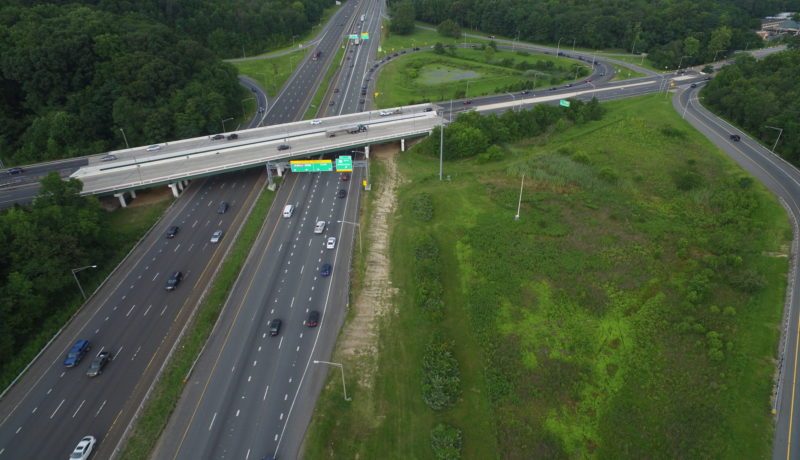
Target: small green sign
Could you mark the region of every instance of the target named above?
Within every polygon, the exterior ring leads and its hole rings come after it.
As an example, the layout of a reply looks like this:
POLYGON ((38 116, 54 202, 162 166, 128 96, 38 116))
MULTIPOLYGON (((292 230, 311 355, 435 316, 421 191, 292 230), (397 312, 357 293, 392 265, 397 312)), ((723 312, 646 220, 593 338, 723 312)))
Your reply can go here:
POLYGON ((348 36, 349 37, 347 38, 352 40, 358 38, 358 34, 352 34, 348 36))
POLYGON ((560 100, 560 106, 566 107, 570 107, 570 101, 566 100, 560 100))
POLYGON ((352 156, 341 156, 336 158, 336 171, 352 171, 352 156))
POLYGON ((331 160, 296 160, 290 162, 292 172, 328 172, 333 170, 331 160))

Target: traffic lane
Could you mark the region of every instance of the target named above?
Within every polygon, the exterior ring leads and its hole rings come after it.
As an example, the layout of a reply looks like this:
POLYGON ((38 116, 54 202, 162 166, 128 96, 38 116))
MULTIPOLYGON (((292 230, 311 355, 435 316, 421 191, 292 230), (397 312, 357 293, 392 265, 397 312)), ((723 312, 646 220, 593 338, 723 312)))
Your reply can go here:
MULTIPOLYGON (((334 270, 331 275, 331 288, 330 295, 319 331, 318 341, 306 366, 305 372, 283 427, 278 445, 275 450, 267 449, 267 453, 276 452, 283 458, 299 458, 300 447, 313 412, 315 404, 330 369, 323 364, 313 364, 313 360, 329 360, 340 330, 346 318, 346 308, 347 303, 346 284, 349 280, 348 269, 350 265, 349 260, 352 254, 352 245, 354 225, 340 224, 337 232, 338 240, 333 262, 334 270), (343 294, 340 288, 337 298, 337 286, 345 285, 343 294)), ((359 185, 363 176, 361 169, 351 172, 352 192, 342 204, 343 208, 342 218, 336 220, 346 220, 350 222, 357 222, 360 193, 359 185)))
MULTIPOLYGON (((126 288, 145 293, 145 297, 138 300, 125 294, 117 295, 118 299, 109 298, 104 307, 84 328, 79 334, 80 338, 89 339, 94 345, 92 353, 88 354, 78 369, 70 369, 72 375, 79 374, 77 384, 68 384, 48 389, 48 399, 58 406, 52 415, 70 413, 74 407, 73 419, 79 411, 91 404, 91 400, 101 396, 96 389, 85 385, 85 368, 97 352, 104 348, 110 350, 116 359, 128 358, 123 353, 133 351, 133 357, 139 356, 140 347, 133 348, 143 340, 146 345, 157 346, 160 340, 150 341, 146 338, 168 328, 168 320, 160 323, 139 326, 135 324, 138 314, 146 318, 154 304, 160 306, 160 302, 156 300, 145 308, 149 301, 147 297, 162 296, 165 292, 162 281, 156 275, 149 283, 157 282, 156 286, 149 285, 146 278, 132 271, 128 278, 119 283, 115 292, 126 288), (119 304, 128 297, 128 304, 119 304), (126 343, 131 345, 129 350, 124 349, 126 343), (146 330, 149 333, 129 332, 146 330), (114 342, 121 345, 115 349, 114 342), (108 336, 115 338, 109 342, 108 336), (134 338, 126 338, 132 334, 134 338), (142 290, 141 284, 145 284, 142 290)), ((125 383, 136 379, 127 379, 117 384, 106 385, 118 396, 125 397, 128 393, 125 383)), ((154 252, 163 252, 162 243, 158 238, 144 257, 152 256, 154 252)), ((49 436, 50 444, 57 442, 59 437, 65 434, 65 429, 58 429, 58 436, 49 436)), ((38 408, 40 413, 50 410, 45 403, 38 408)), ((48 443, 37 444, 41 449, 49 449, 48 443)), ((104 405, 112 412, 118 404, 104 405)), ((72 441, 70 438, 64 448, 71 448, 72 441)), ((53 369, 57 370, 58 363, 54 363, 53 369)), ((134 371, 132 375, 138 375, 139 371, 134 371)), ((22 444, 30 445, 23 440, 22 444)), ((32 403, 34 398, 28 398, 32 403)))
POLYGON ((245 345, 244 341, 238 340, 232 333, 240 320, 240 315, 245 304, 243 292, 250 287, 257 278, 265 290, 269 288, 270 280, 278 275, 274 273, 259 277, 252 274, 268 260, 273 262, 266 267, 273 267, 273 271, 280 269, 274 261, 277 256, 275 250, 282 243, 274 237, 278 229, 274 225, 279 217, 278 207, 282 208, 291 196, 291 192, 297 188, 298 176, 290 173, 284 181, 284 186, 280 188, 275 203, 266 220, 265 225, 255 244, 263 249, 251 251, 240 276, 232 290, 231 299, 227 302, 215 333, 212 334, 206 349, 215 351, 204 354, 198 359, 197 366, 184 394, 183 403, 176 410, 184 417, 172 417, 166 436, 162 438, 157 449, 158 456, 189 458, 198 458, 200 454, 207 451, 208 437, 222 405, 222 394, 216 390, 228 381, 228 375, 220 370, 224 367, 222 357, 224 353, 228 362, 236 358, 236 354, 229 355, 226 350, 234 340, 241 347, 245 345))

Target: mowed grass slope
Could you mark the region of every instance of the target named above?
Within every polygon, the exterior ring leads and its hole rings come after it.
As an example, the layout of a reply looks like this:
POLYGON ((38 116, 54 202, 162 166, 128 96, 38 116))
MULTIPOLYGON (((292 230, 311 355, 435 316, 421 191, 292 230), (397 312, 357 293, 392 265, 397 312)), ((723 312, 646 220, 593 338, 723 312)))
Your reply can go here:
POLYGON ((356 388, 353 405, 335 403, 340 386, 327 387, 309 438, 311 458, 431 458, 430 429, 442 421, 463 429, 463 458, 762 458, 770 456, 772 429, 770 398, 788 262, 785 256, 791 232, 785 212, 771 194, 680 119, 662 95, 603 104, 610 110, 602 120, 570 127, 560 126, 549 135, 508 146, 505 159, 479 165, 473 160, 445 163, 446 182, 436 180, 439 160, 407 151, 399 160, 409 182, 400 191, 400 207, 393 229, 393 285, 399 289, 397 308, 381 330, 380 374, 374 388, 356 388), (462 399, 451 409, 435 412, 422 403, 421 362, 424 346, 434 332, 454 341, 461 371, 462 399), (441 249, 446 319, 437 322, 413 305, 412 242, 416 233, 432 231, 441 249), (408 207, 418 193, 429 193, 434 200, 435 218, 423 227, 409 215, 408 207), (515 221, 522 172, 526 173, 519 221, 515 221))

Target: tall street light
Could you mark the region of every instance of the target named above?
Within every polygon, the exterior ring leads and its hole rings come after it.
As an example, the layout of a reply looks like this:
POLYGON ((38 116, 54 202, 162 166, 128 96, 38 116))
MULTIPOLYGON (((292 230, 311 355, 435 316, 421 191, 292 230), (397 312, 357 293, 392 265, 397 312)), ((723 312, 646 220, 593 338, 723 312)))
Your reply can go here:
POLYGON ((225 124, 223 124, 227 121, 233 120, 235 118, 231 117, 228 117, 230 118, 222 119, 221 118, 222 128, 222 132, 226 132, 225 128, 225 124))
POLYGON ((86 266, 78 268, 71 269, 71 271, 75 280, 84 299, 85 301, 87 297, 76 275, 79 272, 89 268, 97 268, 97 265, 89 265, 91 266, 86 266))
POLYGON ((339 367, 341 371, 343 385, 344 397, 345 401, 351 401, 351 398, 347 397, 345 381, 343 367, 343 365, 339 363, 328 362, 326 361, 314 360, 313 363, 316 364, 325 364, 337 367, 339 367))
POLYGON ((343 220, 339 220, 336 222, 340 223, 344 223, 353 225, 357 227, 357 231, 359 236, 359 244, 360 252, 363 253, 362 239, 361 236, 360 224, 353 222, 343 220))
POLYGON ((681 56, 680 61, 679 59, 679 63, 678 70, 680 70, 681 69, 682 61, 683 58, 687 57, 691 58, 693 56, 686 55, 688 56, 681 56))
POLYGON ((518 206, 517 214, 515 216, 515 220, 517 221, 520 219, 521 201, 524 184, 524 172, 522 175, 520 192, 518 206))
POLYGON ((559 56, 559 52, 560 42, 563 38, 562 36, 561 39, 560 37, 557 43, 557 51, 556 56, 559 56))
POLYGON ((718 52, 719 53, 721 51, 727 51, 723 49, 724 50, 716 50, 714 56, 712 60, 712 62, 716 62, 716 57, 718 52))
POLYGON ((775 154, 775 149, 782 134, 783 128, 776 127, 765 125, 765 127, 777 130, 779 130, 779 134, 772 148, 771 153, 775 154))
MULTIPOLYGON (((440 150, 439 173, 439 181, 442 182, 443 164, 443 142, 444 122, 444 118, 442 117, 440 125, 440 150)), ((452 99, 451 101, 451 118, 452 116, 452 99)))
POLYGON ((123 136, 124 142, 125 140, 126 148, 130 149, 128 142, 123 128, 119 128, 119 129, 123 136))

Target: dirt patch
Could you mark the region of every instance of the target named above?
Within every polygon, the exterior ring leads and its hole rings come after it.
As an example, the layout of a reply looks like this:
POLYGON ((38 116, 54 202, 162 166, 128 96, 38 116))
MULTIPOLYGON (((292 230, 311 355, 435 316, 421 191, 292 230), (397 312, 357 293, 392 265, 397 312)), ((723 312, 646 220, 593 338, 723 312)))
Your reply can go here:
POLYGON ((340 352, 347 358, 355 358, 360 385, 364 388, 371 388, 377 368, 378 334, 379 321, 391 308, 393 297, 398 290, 391 286, 389 250, 389 220, 396 208, 397 203, 396 190, 404 182, 396 165, 397 144, 379 145, 371 153, 372 161, 380 162, 385 170, 385 176, 381 178, 381 183, 369 193, 374 193, 368 235, 368 242, 366 264, 369 268, 364 275, 363 287, 351 306, 354 316, 345 329, 340 342, 340 352))

